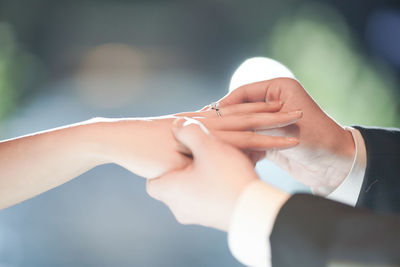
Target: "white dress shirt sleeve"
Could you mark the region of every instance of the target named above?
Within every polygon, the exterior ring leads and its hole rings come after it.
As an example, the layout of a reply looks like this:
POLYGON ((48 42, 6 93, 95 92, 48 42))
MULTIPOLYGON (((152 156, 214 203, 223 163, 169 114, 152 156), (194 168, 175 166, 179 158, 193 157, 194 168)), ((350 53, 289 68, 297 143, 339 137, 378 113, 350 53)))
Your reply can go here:
POLYGON ((333 200, 353 206, 355 206, 357 202, 361 189, 366 169, 366 149, 365 145, 364 140, 361 134, 358 130, 351 127, 344 128, 352 133, 355 146, 355 154, 353 162, 352 167, 348 175, 338 187, 331 193, 326 198, 333 200))
MULTIPOLYGON (((257 180, 246 187, 243 191, 235 207, 228 234, 228 244, 233 255, 241 262, 247 266, 262 267, 267 267, 271 266, 270 244, 269 239, 276 218, 280 209, 289 197, 289 195, 259 180, 257 180)), ((335 191, 328 195, 328 198, 344 203, 355 206, 360 192, 366 168, 366 151, 363 138, 359 131, 350 127, 345 128, 352 133, 356 149, 352 167, 348 175, 335 191)))
POLYGON ((231 221, 230 228, 228 234, 228 242, 231 252, 239 261, 247 266, 262 267, 271 266, 270 257, 270 247, 269 238, 277 215, 280 209, 290 196, 286 193, 271 186, 259 180, 253 182, 244 189, 236 205, 231 221))

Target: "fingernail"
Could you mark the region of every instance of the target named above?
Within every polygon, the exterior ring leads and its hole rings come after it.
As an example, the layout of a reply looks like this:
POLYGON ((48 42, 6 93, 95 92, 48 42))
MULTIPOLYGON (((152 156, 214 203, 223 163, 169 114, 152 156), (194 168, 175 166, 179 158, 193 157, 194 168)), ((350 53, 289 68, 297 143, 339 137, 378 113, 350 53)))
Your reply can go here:
POLYGON ((288 115, 300 116, 304 113, 303 112, 302 110, 298 110, 289 112, 288 111, 288 115))
POLYGON ((299 143, 299 139, 294 137, 289 137, 291 138, 287 138, 287 142, 288 140, 289 142, 298 144, 299 143))

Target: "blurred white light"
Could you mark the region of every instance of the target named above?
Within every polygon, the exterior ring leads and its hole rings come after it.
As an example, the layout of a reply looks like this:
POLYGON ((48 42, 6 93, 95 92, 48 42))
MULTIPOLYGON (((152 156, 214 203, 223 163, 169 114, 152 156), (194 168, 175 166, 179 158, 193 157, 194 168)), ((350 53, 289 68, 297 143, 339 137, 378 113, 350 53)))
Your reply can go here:
POLYGON ((269 58, 263 57, 256 57, 245 60, 234 73, 231 79, 229 87, 229 91, 232 91, 237 88, 246 84, 252 83, 265 80, 268 80, 281 77, 291 78, 295 78, 294 74, 285 66, 279 62, 275 60, 269 58))
POLYGON ((89 105, 99 108, 118 108, 129 105, 135 98, 142 89, 144 80, 145 80, 149 70, 146 54, 142 51, 132 46, 126 44, 111 43, 98 46, 91 49, 84 55, 76 76, 77 87, 77 91, 82 99, 89 105))

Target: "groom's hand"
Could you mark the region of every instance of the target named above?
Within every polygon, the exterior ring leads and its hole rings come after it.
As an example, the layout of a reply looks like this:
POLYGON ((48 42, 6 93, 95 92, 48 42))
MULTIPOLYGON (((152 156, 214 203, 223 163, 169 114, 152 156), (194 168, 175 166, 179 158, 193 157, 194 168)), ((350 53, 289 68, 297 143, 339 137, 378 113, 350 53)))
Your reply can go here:
POLYGON ((174 134, 178 141, 188 148, 193 156, 193 161, 186 168, 170 172, 158 178, 147 181, 147 191, 150 196, 163 202, 167 205, 180 223, 187 224, 198 224, 204 226, 216 228, 220 230, 227 231, 236 202, 243 189, 250 183, 258 179, 250 160, 241 152, 235 148, 217 140, 201 123, 192 119, 186 120, 182 118, 175 122, 174 134))
POLYGON ((326 114, 296 80, 288 78, 279 78, 255 83, 242 86, 234 90, 219 101, 220 107, 225 107, 233 104, 266 101, 283 101, 281 112, 299 109, 303 110, 303 119, 299 121, 295 124, 278 130, 266 131, 267 133, 298 137, 300 141, 300 145, 292 149, 279 151, 273 150, 267 152, 267 158, 271 159, 278 165, 289 172, 292 176, 301 182, 311 187, 315 193, 322 195, 326 195, 333 191, 343 180, 349 173, 355 151, 353 139, 350 132, 347 131, 326 114))
POLYGON ((167 205, 180 223, 187 224, 197 224, 218 229, 224 231, 228 231, 229 246, 233 255, 246 266, 266 266, 269 258, 269 236, 271 232, 277 215, 284 204, 290 196, 284 192, 259 180, 249 159, 238 149, 220 141, 216 138, 199 122, 192 119, 186 120, 182 119, 177 121, 176 126, 173 131, 176 139, 190 150, 193 156, 193 160, 186 168, 170 172, 156 179, 147 181, 147 191, 150 196, 163 202, 167 205))

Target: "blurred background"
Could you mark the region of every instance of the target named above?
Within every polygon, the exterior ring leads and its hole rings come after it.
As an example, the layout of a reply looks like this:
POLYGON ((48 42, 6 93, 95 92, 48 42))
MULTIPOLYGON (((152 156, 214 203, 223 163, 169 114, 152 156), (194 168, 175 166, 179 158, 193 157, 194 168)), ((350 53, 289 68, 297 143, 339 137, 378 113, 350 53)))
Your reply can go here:
MULTIPOLYGON (((249 57, 264 56, 278 60, 288 67, 323 108, 340 123, 400 127, 400 79, 400 8, 396 1, 333 1, 280 0, 270 1, 142 1, 104 0, 100 1, 0 0, 0 138, 4 139, 88 119, 96 116, 113 117, 135 117, 160 115, 198 109, 226 94, 231 76, 237 67, 249 57)), ((145 192, 145 180, 117 166, 109 165, 99 167, 64 185, 25 202, 0 212, 0 266, 175 266, 241 266, 230 254, 224 233, 199 227, 179 225, 164 205, 148 197, 145 192)), ((261 177, 290 192, 308 190, 268 162, 263 162, 257 167, 261 177)))

